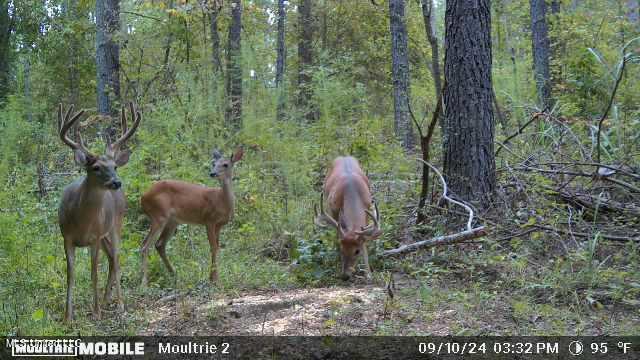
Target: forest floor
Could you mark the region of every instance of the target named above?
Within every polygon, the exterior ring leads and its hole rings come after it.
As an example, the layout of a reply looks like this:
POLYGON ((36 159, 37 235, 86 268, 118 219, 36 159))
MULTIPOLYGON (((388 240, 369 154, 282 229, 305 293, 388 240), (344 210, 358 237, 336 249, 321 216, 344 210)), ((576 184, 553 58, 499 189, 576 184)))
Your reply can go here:
POLYGON ((231 296, 223 294, 203 296, 204 292, 172 293, 137 305, 141 309, 146 308, 144 317, 146 325, 139 330, 139 335, 387 335, 557 335, 579 334, 584 335, 615 334, 619 335, 633 333, 640 323, 640 314, 636 311, 609 306, 599 309, 578 309, 557 305, 551 309, 513 300, 512 294, 496 292, 453 283, 427 286, 400 274, 395 274, 392 283, 365 283, 361 280, 351 284, 329 287, 256 290, 231 296))

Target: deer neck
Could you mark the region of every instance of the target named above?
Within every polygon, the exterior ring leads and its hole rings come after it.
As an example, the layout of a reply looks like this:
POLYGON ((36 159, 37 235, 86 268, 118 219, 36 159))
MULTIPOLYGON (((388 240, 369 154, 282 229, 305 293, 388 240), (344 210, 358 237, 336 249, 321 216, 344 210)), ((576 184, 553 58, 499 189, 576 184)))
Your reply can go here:
POLYGON ((229 177, 225 177, 221 179, 222 193, 222 199, 226 204, 228 208, 230 213, 230 217, 233 215, 234 209, 235 196, 233 191, 232 180, 230 176, 229 177))

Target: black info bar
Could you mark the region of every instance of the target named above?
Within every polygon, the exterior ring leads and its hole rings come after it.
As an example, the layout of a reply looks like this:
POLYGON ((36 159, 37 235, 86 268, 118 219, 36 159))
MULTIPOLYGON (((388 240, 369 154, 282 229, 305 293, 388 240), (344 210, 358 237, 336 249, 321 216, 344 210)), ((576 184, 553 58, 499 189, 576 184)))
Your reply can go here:
POLYGON ((144 336, 120 337, 3 337, 0 346, 0 359, 53 357, 57 358, 126 359, 325 359, 575 359, 610 359, 621 360, 640 359, 640 336, 618 337, 609 336, 587 337, 516 336, 504 337, 491 336, 485 337, 452 336, 444 337, 321 336, 313 337, 295 336, 291 337, 227 336, 162 337, 154 336, 144 336))

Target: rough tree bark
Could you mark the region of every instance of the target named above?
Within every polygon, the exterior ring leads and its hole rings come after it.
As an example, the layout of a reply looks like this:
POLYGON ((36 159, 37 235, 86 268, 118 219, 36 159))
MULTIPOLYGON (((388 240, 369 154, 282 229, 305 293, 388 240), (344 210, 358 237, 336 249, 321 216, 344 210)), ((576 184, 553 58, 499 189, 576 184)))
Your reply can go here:
POLYGON ((277 120, 283 120, 285 116, 285 109, 284 88, 283 83, 285 67, 286 57, 285 34, 286 8, 285 7, 284 0, 278 0, 277 45, 276 78, 275 76, 276 87, 278 90, 277 120))
POLYGON ((227 106, 225 114, 225 120, 227 124, 233 131, 237 131, 242 128, 242 68, 241 45, 241 32, 242 24, 241 20, 242 12, 242 0, 231 0, 231 23, 229 27, 228 39, 227 62, 227 106))
POLYGON ((405 22, 405 0, 389 0, 389 7, 391 43, 392 67, 392 75, 394 102, 394 131, 396 136, 401 142, 403 147, 406 151, 410 151, 414 145, 413 130, 409 115, 409 84, 408 37, 405 22))
POLYGON ((444 145, 444 164, 446 181, 454 195, 460 199, 474 203, 481 210, 489 205, 495 186, 494 124, 494 113, 492 103, 492 78, 491 21, 490 0, 448 0, 446 4, 445 23, 445 79, 444 100, 446 133, 444 145))
POLYGON ((298 55, 299 62, 298 77, 298 87, 299 91, 298 102, 298 106, 303 115, 303 118, 309 121, 313 121, 317 119, 317 112, 312 101, 313 91, 311 81, 311 68, 313 60, 312 46, 313 32, 312 7, 312 0, 300 0, 298 8, 298 22, 299 32, 298 55))
POLYGON ((212 8, 210 12, 210 29, 211 33, 212 53, 212 62, 214 73, 219 73, 222 69, 222 64, 220 52, 220 40, 218 26, 218 18, 220 13, 220 9, 217 4, 213 4, 212 8))
POLYGON ((545 0, 530 0, 530 11, 532 34, 532 48, 534 67, 534 72, 537 89, 538 103, 541 108, 550 108, 553 102, 551 95, 551 87, 549 61, 550 57, 550 44, 548 32, 548 26, 546 17, 547 7, 545 0))
POLYGON ((4 103, 10 90, 9 82, 10 80, 10 48, 11 50, 10 38, 12 30, 12 19, 9 12, 9 0, 0 0, 0 104, 4 103))
MULTIPOLYGON (((119 17, 120 7, 119 0, 100 0, 96 2, 96 57, 97 79, 97 103, 98 113, 104 115, 114 115, 115 103, 120 102, 119 55, 119 46, 117 42, 117 34, 120 28, 120 21, 119 17)), ((114 121, 118 118, 114 116, 114 121)), ((115 121, 113 126, 116 126, 115 121)))

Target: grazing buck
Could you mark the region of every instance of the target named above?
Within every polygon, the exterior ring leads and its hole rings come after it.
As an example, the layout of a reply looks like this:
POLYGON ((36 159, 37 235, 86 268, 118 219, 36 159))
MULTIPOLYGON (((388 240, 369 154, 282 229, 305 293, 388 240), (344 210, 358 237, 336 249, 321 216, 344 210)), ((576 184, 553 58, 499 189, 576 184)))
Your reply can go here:
POLYGON ((217 149, 213 151, 212 169, 210 174, 211 178, 218 178, 221 183, 222 188, 212 188, 180 181, 166 180, 154 183, 151 187, 141 198, 141 203, 143 210, 151 219, 151 224, 149 232, 141 246, 142 260, 142 283, 145 287, 148 282, 148 257, 149 247, 154 243, 157 250, 168 271, 173 275, 175 272, 166 255, 166 244, 174 234, 179 224, 197 224, 206 226, 210 249, 211 260, 210 281, 218 281, 218 276, 216 259, 219 248, 219 235, 222 227, 230 221, 234 212, 234 197, 232 185, 233 166, 243 157, 243 150, 240 146, 229 159, 223 157, 217 149))
POLYGON ((339 157, 334 160, 333 165, 325 178, 320 203, 321 213, 316 215, 315 221, 316 225, 323 227, 331 226, 336 228, 338 237, 342 264, 342 278, 347 281, 353 273, 358 256, 362 253, 364 261, 367 278, 371 276, 366 245, 367 241, 378 238, 382 233, 379 222, 379 211, 374 203, 374 214, 369 210, 372 204, 372 197, 370 192, 368 179, 361 169, 357 160, 352 157, 339 157), (367 217, 371 217, 373 221, 371 225, 367 225, 367 217), (324 209, 324 199, 329 210, 328 214, 324 209))
POLYGON ((101 318, 97 284, 98 278, 99 252, 102 247, 108 256, 109 268, 108 278, 104 296, 104 303, 110 301, 112 288, 115 287, 119 312, 125 309, 121 298, 120 269, 118 255, 123 219, 126 209, 126 201, 116 169, 128 162, 130 151, 121 147, 134 133, 139 125, 141 116, 130 102, 131 115, 134 119, 133 126, 128 130, 125 107, 122 108, 121 121, 123 135, 113 144, 107 144, 105 155, 97 156, 89 151, 83 141, 77 124, 74 131, 77 142, 70 139, 67 134, 84 112, 84 109, 71 116, 74 107, 71 106, 63 117, 62 104, 58 109, 58 127, 60 139, 74 151, 75 162, 85 168, 86 174, 64 188, 59 208, 59 224, 64 240, 64 245, 67 264, 67 294, 64 321, 69 323, 73 318, 72 290, 74 283, 74 263, 76 247, 91 247, 91 277, 94 299, 92 314, 94 321, 101 318))

